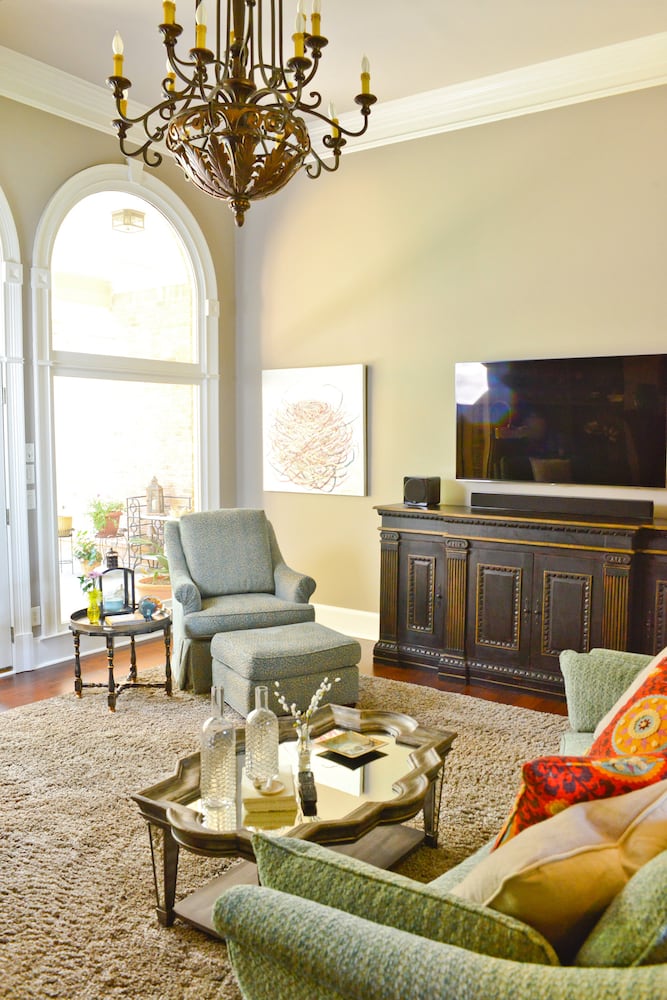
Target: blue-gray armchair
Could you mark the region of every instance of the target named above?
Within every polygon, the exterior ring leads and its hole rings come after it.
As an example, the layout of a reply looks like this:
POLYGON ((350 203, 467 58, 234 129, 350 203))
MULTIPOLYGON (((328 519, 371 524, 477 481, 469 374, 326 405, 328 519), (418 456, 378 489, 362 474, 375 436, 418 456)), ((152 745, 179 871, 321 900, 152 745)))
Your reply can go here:
POLYGON ((272 527, 263 510, 231 508, 183 515, 179 521, 167 521, 165 525, 165 552, 169 565, 173 596, 174 679, 181 690, 191 689, 198 693, 209 691, 211 684, 211 638, 219 632, 270 627, 314 620, 314 607, 308 603, 316 585, 312 578, 293 570, 284 562, 272 527))

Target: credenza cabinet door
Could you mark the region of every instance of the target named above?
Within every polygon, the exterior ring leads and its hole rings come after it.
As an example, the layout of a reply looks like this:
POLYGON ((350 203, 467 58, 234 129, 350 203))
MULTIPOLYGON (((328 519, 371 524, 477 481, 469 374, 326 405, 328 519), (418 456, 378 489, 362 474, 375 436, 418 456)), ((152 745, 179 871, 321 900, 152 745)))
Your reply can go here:
POLYGON ((532 590, 532 554, 521 550, 484 547, 471 551, 469 567, 469 588, 467 630, 467 659, 483 663, 491 661, 521 666, 527 662, 530 652, 530 620, 526 615, 532 590))
POLYGON ((559 556, 551 552, 537 553, 534 558, 533 589, 530 605, 531 631, 531 663, 534 668, 560 676, 559 655, 564 648, 584 652, 602 644, 601 626, 604 607, 604 578, 599 559, 559 556))
POLYGON ((399 560, 398 621, 397 625, 398 641, 402 648, 439 651, 443 647, 445 606, 445 556, 443 543, 436 538, 429 540, 412 539, 408 536, 402 538, 399 547, 399 560))

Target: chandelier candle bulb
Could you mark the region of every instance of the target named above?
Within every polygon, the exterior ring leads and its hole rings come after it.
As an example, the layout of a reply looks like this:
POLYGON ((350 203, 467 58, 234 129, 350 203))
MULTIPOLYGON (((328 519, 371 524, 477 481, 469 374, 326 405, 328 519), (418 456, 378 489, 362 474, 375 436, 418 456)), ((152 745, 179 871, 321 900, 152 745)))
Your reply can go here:
POLYGON ((362 94, 370 94, 370 64, 368 58, 364 55, 362 59, 361 68, 361 76, 362 94))
POLYGON ((113 63, 113 76, 122 77, 123 73, 123 59, 124 47, 122 39, 118 31, 117 30, 112 41, 113 63))
POLYGON ((175 4, 174 0, 164 0, 163 5, 163 23, 171 25, 175 23, 175 4))
POLYGON ((338 138, 340 134, 338 126, 339 122, 338 118, 337 118, 334 104, 330 101, 328 109, 329 117, 332 123, 332 134, 333 138, 338 138))
POLYGON ((313 5, 311 19, 312 36, 319 36, 321 31, 321 0, 313 0, 313 5))
POLYGON ((175 73, 172 68, 168 59, 166 65, 166 72, 167 72, 165 85, 166 89, 172 91, 175 87, 175 73))
POLYGON ((119 108, 121 115, 126 116, 127 114, 127 90, 123 91, 123 96, 120 102, 119 108))
POLYGON ((195 47, 199 49, 206 49, 206 9, 204 3, 200 3, 196 10, 195 21, 195 47))

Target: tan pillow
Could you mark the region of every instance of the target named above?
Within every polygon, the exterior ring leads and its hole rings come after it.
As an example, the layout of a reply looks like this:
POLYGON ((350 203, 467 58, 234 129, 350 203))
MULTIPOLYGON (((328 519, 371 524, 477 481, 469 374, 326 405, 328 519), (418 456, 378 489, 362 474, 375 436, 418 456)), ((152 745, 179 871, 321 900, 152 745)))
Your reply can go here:
POLYGON ((603 718, 598 723, 594 731, 594 739, 598 738, 611 722, 623 706, 630 701, 632 696, 643 684, 647 678, 667 657, 667 649, 663 649, 639 672, 633 681, 603 718))
POLYGON ((575 804, 557 815, 523 831, 480 862, 451 892, 467 900, 485 905, 519 919, 538 930, 554 947, 562 961, 566 962, 573 956, 603 911, 639 868, 667 847, 667 784, 667 780, 616 797, 575 804))

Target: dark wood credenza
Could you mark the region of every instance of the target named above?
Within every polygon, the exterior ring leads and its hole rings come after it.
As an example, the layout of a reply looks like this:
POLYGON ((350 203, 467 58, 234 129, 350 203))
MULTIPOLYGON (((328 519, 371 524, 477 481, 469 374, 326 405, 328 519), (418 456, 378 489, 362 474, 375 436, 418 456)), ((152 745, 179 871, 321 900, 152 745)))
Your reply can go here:
POLYGON ((652 654, 667 646, 667 519, 595 516, 445 506, 422 508, 398 504, 376 507, 381 517, 380 637, 374 648, 374 659, 385 664, 428 666, 442 676, 497 683, 521 689, 555 693, 564 692, 558 656, 565 647, 585 652, 593 647, 622 649, 652 654))

